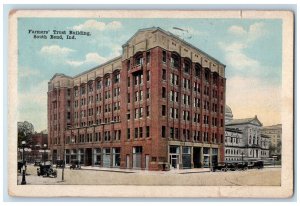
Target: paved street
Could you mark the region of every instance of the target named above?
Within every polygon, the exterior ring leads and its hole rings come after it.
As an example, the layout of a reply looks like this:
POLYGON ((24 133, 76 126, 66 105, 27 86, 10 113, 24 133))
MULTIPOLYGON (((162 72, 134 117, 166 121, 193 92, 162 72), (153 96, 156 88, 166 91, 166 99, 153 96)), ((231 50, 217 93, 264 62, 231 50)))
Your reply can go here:
MULTIPOLYGON (((188 169, 182 170, 160 171, 125 170, 118 169, 85 167, 79 170, 71 170, 67 167, 64 173, 65 181, 61 182, 62 169, 58 169, 58 174, 57 178, 53 178, 37 176, 36 167, 29 165, 27 168, 27 174, 26 178, 27 184, 71 184, 94 185, 141 185, 182 185, 205 186, 252 186, 256 185, 261 186, 280 186, 281 168, 265 168, 261 170, 256 169, 244 171, 216 172, 209 172, 209 169, 188 169)), ((18 183, 20 184, 22 177, 20 174, 18 177, 18 183)))

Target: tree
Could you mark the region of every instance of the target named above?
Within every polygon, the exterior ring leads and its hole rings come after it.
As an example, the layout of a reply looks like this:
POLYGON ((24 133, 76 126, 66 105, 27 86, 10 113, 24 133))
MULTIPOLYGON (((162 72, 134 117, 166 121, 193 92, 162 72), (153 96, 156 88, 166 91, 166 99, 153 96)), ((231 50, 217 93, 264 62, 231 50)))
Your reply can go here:
POLYGON ((22 140, 23 141, 26 141, 26 144, 29 145, 32 143, 32 136, 34 133, 34 126, 29 122, 25 121, 23 122, 18 122, 18 145, 20 148, 22 140))

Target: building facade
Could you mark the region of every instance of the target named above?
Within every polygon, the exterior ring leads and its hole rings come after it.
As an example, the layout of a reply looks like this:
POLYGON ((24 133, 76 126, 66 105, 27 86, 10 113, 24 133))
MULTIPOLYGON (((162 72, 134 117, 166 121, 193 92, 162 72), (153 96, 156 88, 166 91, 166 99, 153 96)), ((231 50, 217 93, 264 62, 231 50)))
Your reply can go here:
POLYGON ((123 45, 123 51, 122 55, 97 67, 72 77, 62 74, 55 74, 48 84, 48 120, 49 142, 53 161, 64 158, 68 164, 71 160, 78 159, 85 165, 97 165, 105 167, 135 168, 139 169, 160 170, 168 165, 172 168, 183 168, 208 167, 214 162, 224 160, 224 142, 225 74, 225 66, 215 59, 197 48, 174 35, 158 27, 140 30, 123 45))
POLYGON ((258 119, 256 115, 252 118, 238 119, 233 119, 232 111, 229 106, 225 106, 227 107, 225 116, 230 118, 225 120, 225 161, 237 161, 265 160, 269 158, 270 156, 269 150, 270 146, 270 137, 266 135, 261 134, 262 124, 258 119))
POLYGON ((273 150, 270 151, 270 155, 273 156, 281 156, 281 150, 282 132, 282 125, 280 124, 275 125, 262 127, 261 131, 261 135, 262 134, 269 136, 271 140, 270 142, 272 147, 273 147, 273 150))

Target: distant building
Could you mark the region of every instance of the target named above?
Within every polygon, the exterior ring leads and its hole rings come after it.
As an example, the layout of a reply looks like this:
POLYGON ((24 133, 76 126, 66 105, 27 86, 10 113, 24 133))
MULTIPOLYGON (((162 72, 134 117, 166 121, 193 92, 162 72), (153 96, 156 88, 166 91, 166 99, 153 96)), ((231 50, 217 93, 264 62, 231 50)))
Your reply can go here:
POLYGON ((241 130, 237 128, 226 128, 225 131, 225 161, 242 161, 244 158, 244 151, 243 134, 242 130, 241 130))
POLYGON ((275 149, 270 151, 271 154, 269 155, 281 155, 281 151, 282 133, 282 124, 279 124, 275 125, 262 127, 261 131, 261 135, 262 134, 266 135, 270 137, 271 141, 270 140, 271 146, 275 149))
MULTIPOLYGON (((39 133, 36 133, 32 135, 31 153, 31 158, 32 156, 33 160, 39 159, 43 159, 42 156, 41 150, 44 149, 44 144, 46 144, 48 148, 48 135, 46 130, 43 131, 39 133)), ((46 154, 44 158, 47 158, 47 156, 46 154)))
POLYGON ((270 137, 266 135, 261 135, 262 123, 258 119, 256 115, 252 118, 238 119, 233 119, 232 110, 226 105, 226 110, 225 117, 228 117, 225 120, 225 160, 228 161, 253 160, 261 160, 265 159, 269 157, 270 137))

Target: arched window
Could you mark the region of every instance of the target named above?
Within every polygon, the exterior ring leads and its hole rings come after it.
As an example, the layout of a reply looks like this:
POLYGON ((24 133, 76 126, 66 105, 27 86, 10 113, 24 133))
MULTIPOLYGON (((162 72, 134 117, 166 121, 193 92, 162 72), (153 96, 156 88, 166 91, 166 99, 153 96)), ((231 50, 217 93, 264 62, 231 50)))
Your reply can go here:
POLYGON ((172 53, 171 58, 171 67, 178 68, 179 68, 180 62, 179 54, 178 56, 176 53, 172 53))
POLYGON ((208 83, 209 82, 210 74, 210 73, 209 69, 206 69, 205 72, 205 79, 208 83))
POLYGON ((102 85, 102 81, 99 77, 96 81, 96 86, 97 90, 101 89, 102 85))
POLYGON ((201 65, 200 64, 196 64, 195 67, 195 76, 199 78, 201 74, 201 65))
POLYGON ((113 76, 114 80, 114 83, 119 83, 120 81, 120 72, 119 71, 115 71, 113 76))
POLYGON ((104 80, 104 86, 107 87, 111 85, 111 81, 109 75, 107 74, 108 75, 104 75, 106 76, 104 80))
POLYGON ((185 73, 190 73, 191 63, 189 60, 185 59, 183 64, 183 68, 185 73))
POLYGON ((217 85, 218 81, 218 75, 215 71, 213 74, 213 84, 217 85))
POLYGON ((136 66, 144 64, 143 63, 143 56, 142 52, 140 52, 136 54, 134 60, 136 61, 134 62, 136 66))

